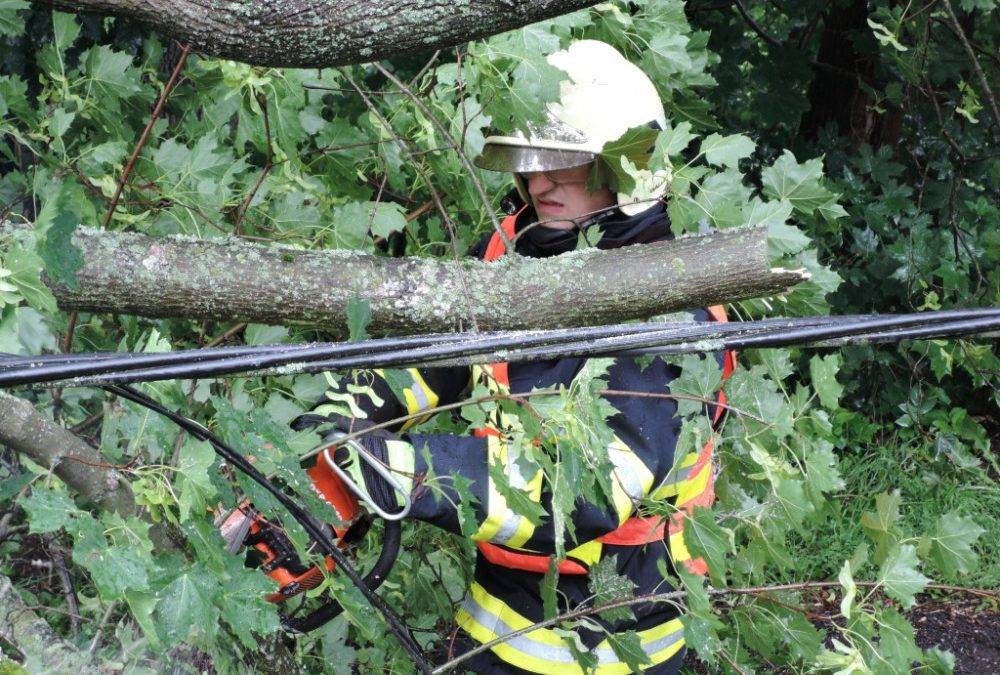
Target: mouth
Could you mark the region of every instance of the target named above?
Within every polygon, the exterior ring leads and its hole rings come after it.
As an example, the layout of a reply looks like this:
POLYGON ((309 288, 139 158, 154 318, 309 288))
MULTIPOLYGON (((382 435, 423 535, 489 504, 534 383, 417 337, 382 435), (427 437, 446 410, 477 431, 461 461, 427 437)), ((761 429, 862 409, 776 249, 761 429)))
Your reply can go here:
POLYGON ((536 210, 541 213, 559 213, 562 209, 564 205, 560 202, 544 199, 538 199, 536 202, 536 210))

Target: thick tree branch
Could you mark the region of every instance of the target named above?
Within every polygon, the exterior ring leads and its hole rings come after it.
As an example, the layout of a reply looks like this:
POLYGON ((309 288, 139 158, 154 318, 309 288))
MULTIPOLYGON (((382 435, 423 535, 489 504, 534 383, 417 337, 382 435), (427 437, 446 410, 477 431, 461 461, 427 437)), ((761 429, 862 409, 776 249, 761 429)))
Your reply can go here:
POLYGON ((596 4, 596 0, 378 0, 363 2, 347 0, 165 0, 34 0, 36 4, 70 12, 108 14, 134 20, 190 46, 195 51, 260 66, 321 67, 376 61, 407 53, 441 49, 510 30, 596 4))
POLYGON ((277 324, 303 322, 344 333, 347 303, 358 298, 369 302, 372 318, 370 333, 447 332, 474 316, 481 330, 549 328, 611 323, 645 318, 666 312, 781 293, 808 277, 803 271, 774 270, 769 265, 766 228, 744 228, 613 250, 586 249, 543 260, 514 256, 490 264, 468 258, 458 262, 421 258, 389 258, 342 250, 312 251, 254 244, 236 239, 208 241, 79 228, 73 242, 82 249, 84 260, 74 290, 47 279, 62 309, 277 324), (468 296, 463 289, 463 279, 468 281, 468 296))
POLYGON ((17 650, 26 661, 26 666, 30 663, 32 667, 39 667, 46 672, 69 672, 85 665, 86 658, 69 643, 61 638, 44 619, 38 616, 22 599, 8 577, 0 575, 0 642, 9 650, 17 650))
POLYGON ((0 443, 30 458, 35 462, 51 470, 71 488, 87 501, 103 509, 125 514, 134 513, 135 507, 131 489, 118 472, 104 468, 104 461, 97 451, 74 435, 37 412, 28 401, 0 391, 0 443))

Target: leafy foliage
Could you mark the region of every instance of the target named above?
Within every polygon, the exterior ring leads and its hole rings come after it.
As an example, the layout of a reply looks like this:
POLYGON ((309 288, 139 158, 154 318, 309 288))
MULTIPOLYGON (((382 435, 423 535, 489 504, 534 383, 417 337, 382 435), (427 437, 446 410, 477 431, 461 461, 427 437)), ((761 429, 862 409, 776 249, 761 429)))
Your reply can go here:
MULTIPOLYGON (((605 149, 606 175, 626 186, 655 177, 669 181, 668 207, 675 233, 766 223, 774 265, 809 269, 812 279, 788 294, 730 306, 732 317, 881 312, 997 304, 1000 297, 996 132, 990 100, 945 10, 935 3, 902 6, 886 2, 746 4, 765 40, 733 8, 649 0, 633 3, 615 1, 442 53, 387 62, 470 157, 479 152, 490 127, 509 133, 536 120, 565 75, 544 60, 574 37, 606 39, 652 76, 667 108, 668 128, 635 130, 605 149)), ((1000 494, 996 491, 997 355, 989 344, 933 341, 822 352, 759 350, 740 355, 741 367, 725 385, 730 410, 716 445, 719 467, 716 507, 696 509, 685 530, 687 546, 707 563, 714 588, 837 579, 839 620, 820 631, 797 607, 806 598, 795 592, 744 595, 717 604, 702 580, 681 569, 663 572, 687 592, 686 643, 718 673, 783 664, 791 669, 886 673, 950 668, 950 654, 918 648, 903 612, 933 578, 996 587, 1000 581, 1000 494)), ((451 257, 489 231, 494 204, 483 204, 461 160, 427 113, 370 66, 301 71, 258 68, 192 55, 140 154, 107 227, 151 234, 220 238, 235 235, 309 248, 340 247, 392 255, 451 257)), ((89 390, 32 393, 37 407, 69 426, 101 414, 101 424, 81 429, 128 481, 147 520, 88 512, 44 468, 6 456, 0 505, 29 527, 27 536, 0 541, 6 558, 48 536, 72 548, 71 573, 93 627, 113 601, 117 631, 98 640, 104 653, 126 665, 147 666, 187 648, 253 670, 258 643, 278 632, 276 607, 262 599, 275 585, 227 552, 211 521, 246 496, 268 513, 281 513, 271 497, 222 468, 209 449, 145 410, 89 390), (157 532, 173 527, 179 549, 165 548, 157 532)), ((71 238, 78 226, 98 227, 177 56, 174 46, 120 19, 94 20, 0 0, 0 214, 19 228, 0 241, 0 351, 23 354, 55 351, 69 324, 42 279, 73 285, 81 260, 71 238)), ((464 407, 461 420, 439 414, 425 428, 462 434, 499 408, 544 443, 519 448, 557 489, 552 508, 559 553, 576 497, 606 503, 610 404, 598 395, 608 363, 595 360, 569 390, 520 406, 507 401, 464 407)), ((332 523, 332 512, 311 490, 297 460, 312 441, 286 427, 328 387, 321 375, 148 384, 155 397, 211 426, 332 523)), ((426 635, 447 634, 471 567, 469 542, 414 524, 406 528, 403 554, 382 594, 426 635)), ((407 669, 407 660, 349 585, 335 573, 322 585, 346 606, 345 616, 299 642, 293 657, 307 669, 322 659, 345 669, 407 669)), ((81 313, 72 336, 77 349, 158 351, 204 345, 234 326, 81 313)), ((699 450, 710 434, 703 398, 712 398, 722 378, 714 359, 685 355, 672 389, 685 422, 676 455, 699 450)), ((995 2, 962 0, 960 25, 991 82, 997 80, 995 2)), ((239 333, 248 344, 316 339, 314 328, 247 326, 239 333)), ((631 597, 610 561, 590 579, 599 601, 631 597)), ((633 633, 612 639, 614 653, 637 669, 645 658, 633 633)), ((359 301, 348 310, 352 339, 365 337, 371 310, 359 301)), ((514 508, 538 520, 538 507, 494 472, 514 508)), ((25 574, 42 605, 64 601, 36 575, 25 574)), ((455 481, 464 527, 474 529, 468 485, 455 481)), ((355 551, 361 568, 377 556, 378 528, 355 551)), ((505 176, 478 175, 489 195, 507 191, 505 176)), ((550 574, 542 590, 550 613, 559 605, 550 574)), ((304 551, 305 533, 285 522, 292 540, 304 551)), ((649 502, 643 507, 669 517, 671 506, 649 502)), ((593 657, 571 642, 583 664, 593 657)))

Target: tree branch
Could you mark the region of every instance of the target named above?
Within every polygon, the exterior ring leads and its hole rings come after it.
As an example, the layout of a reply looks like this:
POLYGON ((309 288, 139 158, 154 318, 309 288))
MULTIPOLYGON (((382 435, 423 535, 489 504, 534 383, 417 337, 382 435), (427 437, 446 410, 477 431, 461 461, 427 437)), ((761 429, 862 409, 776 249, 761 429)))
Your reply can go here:
POLYGON ((84 664, 84 658, 72 645, 64 640, 53 630, 49 624, 24 603, 10 579, 0 574, 0 642, 20 652, 23 658, 33 657, 38 659, 47 672, 73 672, 84 664))
MULTIPOLYGON (((765 227, 729 229, 721 232, 611 250, 585 249, 542 260, 515 256, 491 263, 470 259, 454 262, 416 257, 390 258, 343 250, 308 251, 278 246, 265 246, 234 239, 209 241, 77 228, 73 241, 83 252, 84 263, 73 289, 46 278, 62 309, 277 324, 301 321, 344 333, 347 303, 358 298, 370 303, 372 334, 450 331, 472 315, 482 330, 527 329, 590 325, 641 319, 666 312, 781 293, 809 277, 806 272, 770 268, 765 227), (463 278, 468 279, 469 299, 464 303, 463 278)), ((0 224, 0 235, 15 226, 0 224)))
POLYGON ((951 21, 953 28, 968 56, 979 81, 996 125, 995 129, 1000 130, 1000 109, 994 96, 990 84, 972 47, 961 25, 949 0, 941 0, 951 21))
POLYGON ((596 0, 534 0, 530 2, 511 2, 507 0, 376 0, 361 3, 354 0, 175 0, 34 0, 35 4, 69 12, 114 15, 134 20, 191 47, 194 51, 255 65, 282 67, 323 67, 375 61, 410 53, 442 49, 523 26, 596 4, 596 0))

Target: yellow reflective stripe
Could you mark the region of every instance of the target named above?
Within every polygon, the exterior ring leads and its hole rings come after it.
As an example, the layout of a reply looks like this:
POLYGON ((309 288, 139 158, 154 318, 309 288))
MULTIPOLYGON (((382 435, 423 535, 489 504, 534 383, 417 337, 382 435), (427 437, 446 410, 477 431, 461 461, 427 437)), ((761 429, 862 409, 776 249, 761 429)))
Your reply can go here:
POLYGON ((712 462, 706 462, 699 470, 697 474, 690 478, 681 485, 676 502, 678 505, 682 505, 691 499, 701 494, 707 487, 712 475, 712 462))
MULTIPOLYGON (((559 675, 582 672, 565 640, 551 629, 537 629, 521 635, 514 636, 490 649, 505 662, 535 673, 559 675)), ((474 583, 462 607, 456 615, 457 622, 467 633, 481 644, 533 626, 531 621, 520 615, 499 599, 489 594, 482 586, 474 583)), ((642 648, 653 665, 664 662, 683 647, 683 625, 679 619, 674 619, 637 633, 642 648)), ((599 661, 595 672, 605 675, 622 675, 631 672, 626 664, 619 660, 607 638, 590 651, 599 661)))
MULTIPOLYGON (((415 472, 415 454, 413 446, 405 441, 397 440, 386 440, 388 465, 394 476, 408 495, 413 490, 413 479, 415 472)), ((397 494, 397 502, 402 498, 397 494)))
MULTIPOLYGON (((528 519, 509 508, 505 499, 497 489, 494 480, 488 480, 487 515, 476 533, 472 538, 477 541, 488 541, 513 547, 521 547, 534 533, 535 527, 528 519)), ((524 490, 530 499, 538 503, 541 498, 543 476, 539 468, 530 480, 524 478, 513 455, 514 443, 498 436, 488 436, 487 440, 488 454, 487 460, 489 465, 495 464, 498 460, 504 468, 511 488, 524 490)))
POLYGON ((589 567, 599 562, 602 554, 603 546, 602 542, 595 539, 585 543, 567 552, 566 557, 581 561, 589 567))
POLYGON ((612 478, 612 498, 619 521, 619 525, 623 524, 629 517, 635 508, 635 504, 645 496, 651 488, 654 476, 634 452, 618 438, 608 446, 608 456, 615 468, 612 478))
POLYGON ((661 484, 652 493, 653 499, 663 499, 677 495, 685 481, 689 480, 691 473, 691 467, 696 463, 700 453, 692 452, 686 455, 678 465, 672 468, 661 484))
POLYGON ((669 542, 671 557, 674 562, 680 562, 689 560, 693 557, 684 542, 683 529, 669 536, 669 542))

